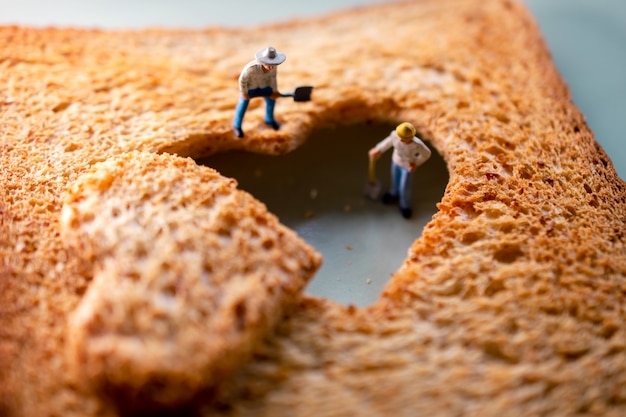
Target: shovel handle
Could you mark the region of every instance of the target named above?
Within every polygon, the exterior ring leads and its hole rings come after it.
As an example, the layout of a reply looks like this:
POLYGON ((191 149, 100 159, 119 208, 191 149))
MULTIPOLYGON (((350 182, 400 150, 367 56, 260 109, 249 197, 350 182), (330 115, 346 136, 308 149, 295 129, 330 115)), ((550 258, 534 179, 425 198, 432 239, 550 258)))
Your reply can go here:
POLYGON ((368 177, 369 183, 373 184, 374 183, 376 182, 375 169, 375 159, 373 155, 369 155, 369 162, 368 177))

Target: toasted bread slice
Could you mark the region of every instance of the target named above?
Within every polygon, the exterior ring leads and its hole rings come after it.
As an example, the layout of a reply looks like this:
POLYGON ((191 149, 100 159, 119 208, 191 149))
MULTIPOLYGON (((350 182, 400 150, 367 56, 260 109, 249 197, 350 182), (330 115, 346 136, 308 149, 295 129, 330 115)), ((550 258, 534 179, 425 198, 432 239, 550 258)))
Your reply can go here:
POLYGON ((125 401, 124 389, 143 398, 138 404, 183 404, 187 414, 244 416, 465 415, 626 415, 626 187, 590 130, 553 63, 537 25, 521 2, 510 0, 418 0, 354 9, 323 17, 240 29, 110 31, 0 27, 0 390, 0 414, 15 416, 53 415, 80 416, 121 414, 109 405, 125 401), (241 213, 226 230, 262 236, 285 229, 256 223, 261 206, 235 191, 233 184, 184 157, 199 158, 232 148, 280 155, 302 144, 313 130, 342 124, 410 121, 447 163, 450 180, 434 217, 409 249, 408 256, 375 305, 363 310, 316 298, 285 295, 306 282, 293 258, 314 268, 318 258, 285 233, 287 243, 240 256, 240 264, 226 255, 234 240, 211 240, 221 213, 241 213), (239 73, 257 49, 272 45, 289 55, 279 69, 279 89, 284 93, 302 84, 315 86, 311 102, 278 99, 276 116, 282 127, 277 131, 264 125, 262 100, 251 101, 244 123, 245 137, 237 140, 232 127, 239 73), (238 287, 239 278, 224 271, 248 266, 256 283, 269 255, 285 261, 291 276, 277 274, 277 284, 238 287), (219 256, 212 269, 232 278, 211 286, 192 280, 209 271, 192 256, 219 256), (142 357, 134 346, 139 334, 150 339, 150 356, 142 357), (195 326, 194 314, 205 311, 205 304, 215 307, 217 314, 195 326), (266 323, 256 330, 239 325, 265 313, 266 323), (280 321, 280 307, 295 301, 294 313, 280 321), (184 267, 186 287, 176 287, 176 272, 184 267), (220 348, 205 338, 211 329, 224 344, 220 348), (188 242, 195 249, 167 259, 188 242), (167 378, 150 388, 153 371, 167 378), (196 201, 175 211, 176 201, 196 201), (284 288, 284 293, 269 295, 267 288, 284 288), (198 393, 192 398, 174 383, 198 393), (225 288, 224 298, 213 297, 218 288, 225 288), (243 212, 231 203, 244 200, 243 212), (108 386, 121 388, 103 397, 108 386), (202 386, 218 390, 205 396, 202 386), (201 291, 186 296, 183 288, 201 291), (136 258, 151 268, 139 268, 136 258))

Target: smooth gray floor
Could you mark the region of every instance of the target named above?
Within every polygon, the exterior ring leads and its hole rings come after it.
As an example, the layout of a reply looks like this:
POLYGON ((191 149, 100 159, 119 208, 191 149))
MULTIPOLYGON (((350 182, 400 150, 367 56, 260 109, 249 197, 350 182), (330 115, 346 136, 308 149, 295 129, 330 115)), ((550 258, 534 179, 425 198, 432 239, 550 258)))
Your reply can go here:
MULTIPOLYGON (((407 220, 402 217, 397 206, 387 206, 366 196, 364 192, 367 183, 368 161, 367 151, 393 129, 392 125, 367 125, 363 124, 316 132, 302 147, 287 155, 278 157, 237 152, 217 155, 200 162, 217 169, 224 175, 238 179, 240 188, 249 192, 267 205, 269 210, 278 216, 281 222, 294 230, 324 256, 324 264, 306 290, 311 294, 328 297, 342 303, 363 306, 374 303, 393 272, 397 270, 407 256, 408 249, 435 212, 449 179, 447 168, 442 158, 435 151, 431 158, 415 172, 413 183, 413 217, 407 220)), ((377 175, 383 189, 389 185, 391 150, 376 163, 377 175)))

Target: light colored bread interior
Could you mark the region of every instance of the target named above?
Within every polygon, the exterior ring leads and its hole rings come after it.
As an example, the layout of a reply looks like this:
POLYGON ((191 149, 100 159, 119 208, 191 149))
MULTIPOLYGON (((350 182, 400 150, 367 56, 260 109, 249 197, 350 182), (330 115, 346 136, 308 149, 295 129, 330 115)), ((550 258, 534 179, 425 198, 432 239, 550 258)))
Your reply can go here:
POLYGON ((290 230, 280 226, 275 216, 268 214, 263 205, 244 192, 236 190, 236 181, 226 179, 210 168, 198 166, 194 161, 170 155, 132 152, 95 165, 93 170, 81 176, 67 193, 61 217, 62 240, 88 263, 93 263, 93 281, 69 320, 66 347, 71 372, 80 383, 102 393, 123 397, 127 406, 173 406, 187 401, 204 388, 214 386, 247 359, 254 347, 283 316, 319 265, 321 258, 290 230))
POLYGON ((91 389, 137 377, 138 404, 131 411, 151 406, 152 394, 178 381, 199 394, 188 400, 180 391, 171 395, 179 414, 215 416, 500 415, 626 415, 626 188, 586 124, 554 66, 536 24, 522 3, 511 0, 420 0, 351 10, 320 18, 245 29, 113 31, 1 27, 0 128, 0 414, 11 416, 54 415, 79 416, 124 414, 125 398, 91 389), (435 214, 376 304, 364 310, 298 294, 308 275, 297 268, 314 269, 318 256, 278 225, 262 206, 208 168, 197 167, 192 160, 228 149, 283 154, 303 143, 314 129, 350 123, 411 121, 446 161, 451 178, 435 214), (279 88, 286 93, 299 85, 315 85, 311 103, 278 102, 279 131, 264 126, 262 101, 252 102, 244 123, 245 139, 235 140, 231 126, 239 71, 257 50, 271 44, 289 56, 279 70, 279 88), (199 322, 197 333, 186 330, 205 302, 232 312, 226 300, 245 295, 246 311, 263 315, 267 324, 229 336, 227 327, 215 333, 229 344, 204 349, 217 323, 237 323, 237 312, 199 322), (240 264, 226 255, 233 244, 213 241, 216 215, 238 216, 228 231, 272 236, 281 245, 259 250, 253 241, 240 264), (189 239, 189 258, 213 259, 210 270, 241 269, 256 259, 243 293, 232 277, 208 286, 193 280, 204 272, 186 268, 187 257, 177 257, 177 238, 189 239), (177 268, 194 293, 180 301, 185 310, 153 321, 156 294, 175 282, 177 268), (161 362, 136 354, 124 341, 145 336, 161 362), (285 267, 267 283, 260 276, 277 268, 265 256, 275 256, 285 267), (209 195, 180 194, 180 180, 209 195), (214 361, 226 348, 236 348, 225 364, 214 361), (161 242, 146 253, 135 242, 161 242), (136 259, 145 259, 155 270, 139 268, 136 259), (146 383, 164 377, 154 392, 146 383), (201 294, 221 290, 222 300, 201 294), (149 285, 151 273, 165 281, 149 285), (159 229, 160 220, 178 228, 159 229), (109 357, 97 345, 105 339, 109 357), (145 201, 136 191, 146 186, 145 201), (191 202, 175 210, 180 199, 191 202), (172 333, 160 333, 160 322, 172 333), (116 218, 114 207, 127 214, 116 218))

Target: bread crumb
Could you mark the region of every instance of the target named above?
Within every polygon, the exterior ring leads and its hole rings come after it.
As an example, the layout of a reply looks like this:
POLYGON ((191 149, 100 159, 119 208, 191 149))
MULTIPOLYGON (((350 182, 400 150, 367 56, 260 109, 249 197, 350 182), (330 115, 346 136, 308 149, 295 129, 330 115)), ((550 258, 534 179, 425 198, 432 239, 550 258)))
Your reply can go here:
POLYGON ((352 248, 352 245, 348 244, 345 246, 346 250, 352 250, 353 246, 352 248))
POLYGON ((314 188, 310 190, 310 194, 309 195, 311 200, 315 200, 317 198, 318 194, 318 190, 314 188))
POLYGON ((366 282, 368 285, 371 284, 372 281, 369 277, 366 281, 366 282))
POLYGON ((306 219, 307 218, 312 218, 314 216, 314 212, 311 210, 307 210, 304 215, 306 219))
POLYGON ((344 205, 343 211, 346 212, 350 212, 352 209, 350 205, 349 204, 345 204, 347 205, 344 205))

